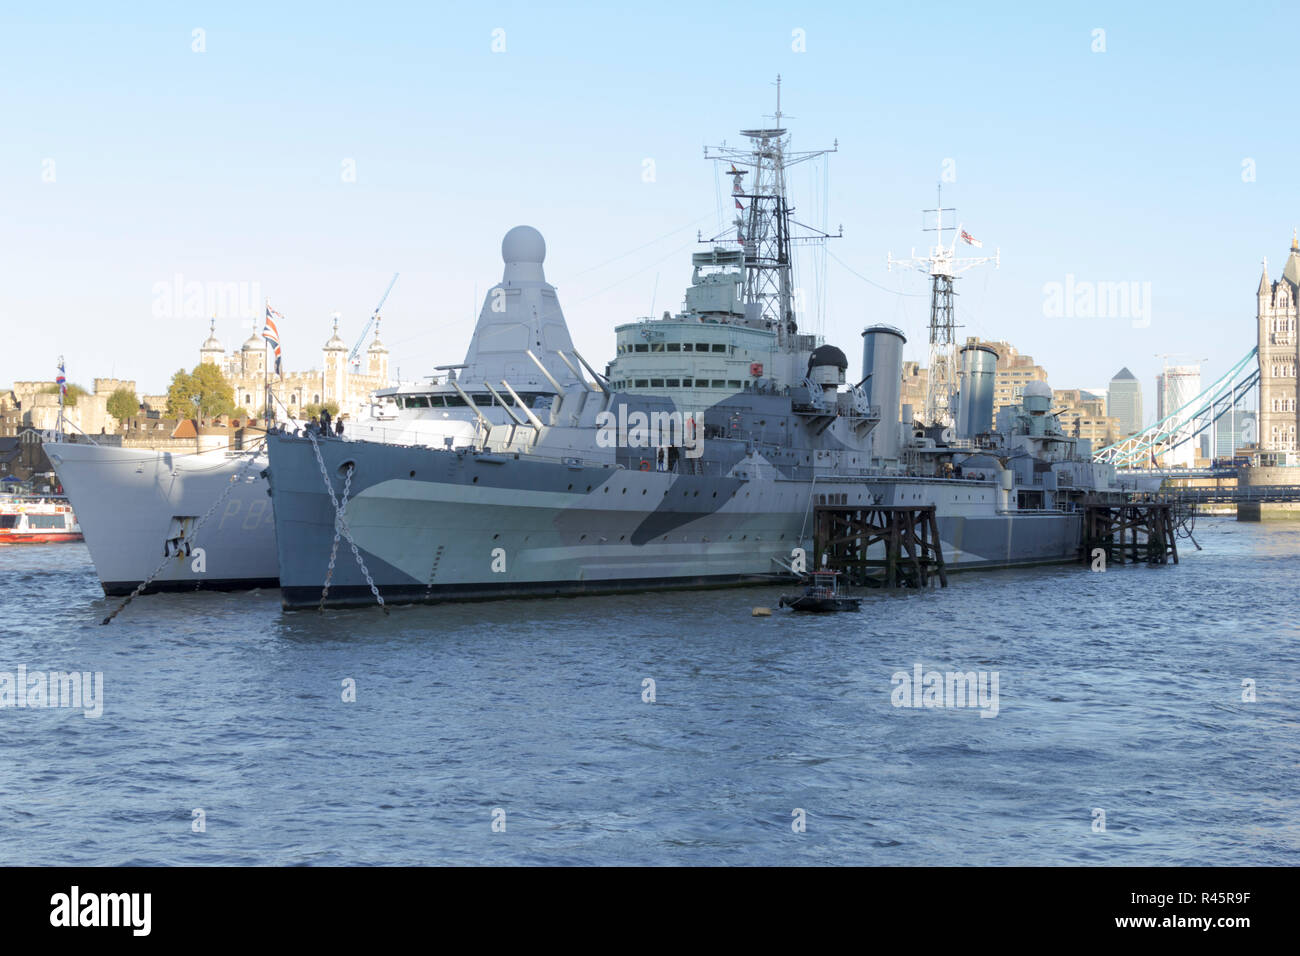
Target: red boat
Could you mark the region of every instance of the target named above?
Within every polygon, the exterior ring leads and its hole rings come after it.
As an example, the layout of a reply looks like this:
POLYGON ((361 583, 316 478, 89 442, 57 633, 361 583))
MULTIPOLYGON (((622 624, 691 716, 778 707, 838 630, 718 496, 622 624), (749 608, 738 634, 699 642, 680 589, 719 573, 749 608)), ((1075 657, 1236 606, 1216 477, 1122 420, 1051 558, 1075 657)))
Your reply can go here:
POLYGON ((47 543, 76 542, 84 539, 72 508, 65 497, 48 495, 0 495, 0 545, 26 543, 40 544, 47 543))

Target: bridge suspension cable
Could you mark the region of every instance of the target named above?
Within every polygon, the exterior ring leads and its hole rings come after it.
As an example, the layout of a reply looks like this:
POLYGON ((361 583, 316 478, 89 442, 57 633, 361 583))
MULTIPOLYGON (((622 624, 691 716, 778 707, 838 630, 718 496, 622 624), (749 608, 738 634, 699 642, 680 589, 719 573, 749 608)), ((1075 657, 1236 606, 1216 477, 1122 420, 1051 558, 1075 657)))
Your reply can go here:
POLYGON ((1195 438, 1237 405, 1259 381, 1258 350, 1256 346, 1229 369, 1226 373, 1188 402, 1159 421, 1127 438, 1098 450, 1094 455, 1094 460, 1110 463, 1118 467, 1146 466, 1156 454, 1168 452, 1195 438))

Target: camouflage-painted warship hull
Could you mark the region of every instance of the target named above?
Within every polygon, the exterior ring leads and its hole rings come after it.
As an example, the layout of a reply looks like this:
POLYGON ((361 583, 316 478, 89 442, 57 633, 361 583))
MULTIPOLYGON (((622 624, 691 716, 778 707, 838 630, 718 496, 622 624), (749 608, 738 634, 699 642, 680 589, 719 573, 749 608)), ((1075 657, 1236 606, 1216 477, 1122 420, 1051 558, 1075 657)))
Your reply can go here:
MULTIPOLYGON (((895 477, 818 478, 815 490, 809 480, 696 475, 574 464, 523 457, 331 440, 319 442, 319 452, 335 493, 341 495, 348 464, 354 465, 346 522, 377 588, 389 604, 711 587, 787 580, 792 548, 811 548, 813 500, 825 493, 846 504, 936 505, 945 559, 950 569, 991 568, 1078 561, 1082 528, 1077 512, 998 513, 995 483, 895 477)), ((335 512, 311 441, 273 434, 270 440, 270 474, 283 602, 286 608, 315 607, 320 601, 335 531, 335 512)), ((326 606, 365 605, 375 600, 345 540, 339 546, 326 606)))

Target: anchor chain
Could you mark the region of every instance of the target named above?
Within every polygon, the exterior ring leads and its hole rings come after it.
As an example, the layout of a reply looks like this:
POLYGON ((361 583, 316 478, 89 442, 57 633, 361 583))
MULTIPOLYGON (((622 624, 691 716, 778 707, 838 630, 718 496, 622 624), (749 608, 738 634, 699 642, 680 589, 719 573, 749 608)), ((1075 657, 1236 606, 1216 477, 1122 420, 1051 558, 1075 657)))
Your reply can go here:
POLYGON ((346 519, 346 511, 354 468, 350 463, 347 468, 341 504, 334 490, 315 434, 308 432, 307 436, 312 444, 321 474, 332 505, 335 511, 335 530, 327 572, 317 611, 324 610, 336 564, 336 559, 340 537, 346 539, 370 590, 382 611, 387 615, 389 610, 372 577, 350 532, 346 519))
POLYGON ((317 611, 324 612, 325 604, 335 569, 338 547, 341 537, 340 528, 340 521, 346 511, 353 469, 349 467, 346 476, 341 505, 335 501, 336 512, 335 529, 327 571, 317 611))
POLYGON ((247 451, 248 459, 231 477, 226 487, 192 529, 182 537, 176 546, 176 553, 165 556, 161 564, 150 574, 106 617, 101 621, 101 625, 107 625, 154 581, 182 550, 193 543, 199 531, 208 519, 225 500, 243 478, 245 473, 256 460, 257 447, 247 451))

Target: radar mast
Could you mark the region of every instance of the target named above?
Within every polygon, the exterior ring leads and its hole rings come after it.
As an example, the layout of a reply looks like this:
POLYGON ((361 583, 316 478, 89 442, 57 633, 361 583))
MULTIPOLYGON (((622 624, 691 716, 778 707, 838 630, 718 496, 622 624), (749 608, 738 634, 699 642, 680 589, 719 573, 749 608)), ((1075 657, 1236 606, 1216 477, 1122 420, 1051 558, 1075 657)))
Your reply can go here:
POLYGON ((912 268, 929 273, 932 281, 929 333, 929 359, 927 392, 922 421, 926 424, 948 426, 955 424, 954 410, 957 386, 957 348, 954 312, 954 279, 956 275, 978 265, 993 262, 996 268, 1000 267, 1000 248, 993 256, 969 258, 954 258, 955 246, 958 236, 954 235, 951 245, 945 245, 944 231, 953 231, 969 244, 982 247, 981 243, 958 227, 945 226, 943 213, 957 211, 954 207, 942 207, 942 187, 940 183, 936 208, 922 211, 936 215, 936 226, 922 230, 936 232, 938 241, 927 256, 917 256, 914 249, 908 259, 895 259, 890 253, 887 259, 888 267, 912 268))
POLYGON ((842 235, 842 229, 834 235, 796 221, 787 197, 787 168, 839 150, 837 140, 830 149, 789 151, 790 136, 783 126, 780 93, 781 78, 776 79, 777 96, 773 127, 740 131, 750 143, 749 147, 705 147, 705 158, 730 164, 725 174, 732 178, 732 196, 735 206, 734 237, 720 235, 698 241, 705 243, 735 242, 743 249, 744 275, 742 296, 747 318, 775 330, 779 345, 789 345, 798 329, 795 315, 792 247, 793 243, 819 243, 842 235))

